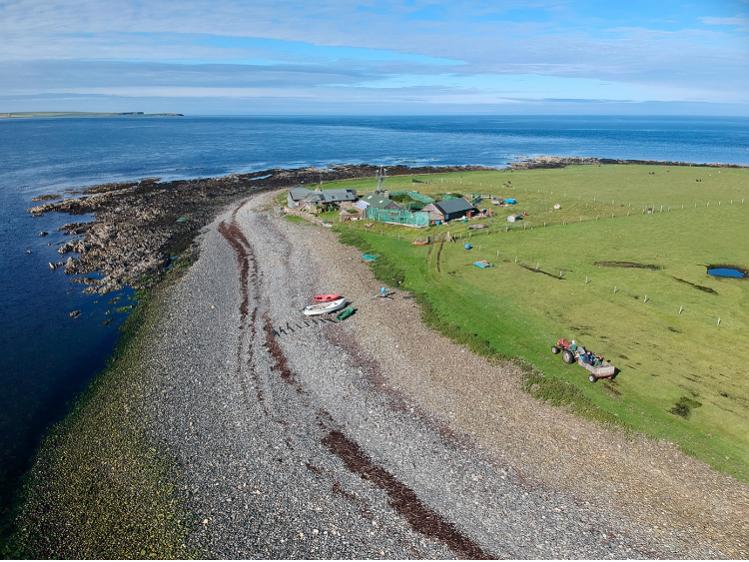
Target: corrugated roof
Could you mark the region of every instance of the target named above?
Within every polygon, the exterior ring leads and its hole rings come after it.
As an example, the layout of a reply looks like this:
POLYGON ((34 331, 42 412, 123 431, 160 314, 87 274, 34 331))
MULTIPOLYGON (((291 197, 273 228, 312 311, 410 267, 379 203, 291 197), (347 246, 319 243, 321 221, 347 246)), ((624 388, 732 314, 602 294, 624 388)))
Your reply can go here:
POLYGON ((390 207, 395 208, 400 208, 401 206, 397 203, 382 193, 374 192, 362 197, 362 200, 366 202, 370 206, 374 208, 378 208, 382 209, 390 207))
POLYGON ((307 197, 312 191, 304 187, 298 186, 289 189, 289 193, 293 201, 299 201, 307 197))
POLYGON ((473 205, 463 198, 457 198, 455 199, 443 200, 434 204, 445 214, 451 214, 459 212, 466 212, 476 209, 473 205))
POLYGON ((322 190, 322 200, 325 202, 356 201, 357 197, 355 190, 349 189, 331 189, 327 190, 322 190))

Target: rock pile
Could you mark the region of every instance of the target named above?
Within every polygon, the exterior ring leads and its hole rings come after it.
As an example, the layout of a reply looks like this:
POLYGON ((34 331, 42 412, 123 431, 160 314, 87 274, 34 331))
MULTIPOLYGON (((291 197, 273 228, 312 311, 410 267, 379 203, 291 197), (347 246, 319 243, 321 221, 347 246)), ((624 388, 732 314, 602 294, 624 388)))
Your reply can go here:
MULTIPOLYGON (((49 201, 28 209, 35 217, 50 212, 60 212, 76 215, 94 215, 93 221, 71 223, 62 227, 61 232, 79 237, 58 247, 59 254, 76 254, 65 261, 65 273, 86 275, 96 272, 101 274, 96 277, 83 277, 79 280, 87 285, 86 292, 106 293, 129 285, 135 288, 144 288, 154 283, 169 264, 171 256, 179 254, 189 247, 201 228, 210 222, 217 212, 230 203, 256 192, 301 184, 314 185, 319 182, 376 175, 378 167, 370 165, 340 165, 327 168, 274 169, 248 174, 164 182, 151 177, 137 182, 103 184, 73 193, 76 196, 53 201, 51 196, 39 196, 37 201, 49 201)), ((388 175, 428 173, 473 170, 481 167, 419 167, 396 166, 388 168, 388 175)))

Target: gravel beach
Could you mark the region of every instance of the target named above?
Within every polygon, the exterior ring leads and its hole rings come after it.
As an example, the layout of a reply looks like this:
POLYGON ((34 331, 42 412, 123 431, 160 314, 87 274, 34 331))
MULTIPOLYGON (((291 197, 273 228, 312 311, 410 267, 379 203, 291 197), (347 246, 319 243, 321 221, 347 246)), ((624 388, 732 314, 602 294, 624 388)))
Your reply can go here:
POLYGON ((166 291, 159 321, 147 327, 138 367, 143 383, 137 400, 146 438, 173 460, 183 506, 193 515, 185 540, 188 551, 219 558, 740 558, 749 557, 749 487, 682 454, 671 445, 609 429, 535 400, 522 390, 523 372, 511 363, 494 363, 473 354, 423 325, 414 299, 397 290, 391 299, 374 298, 380 286, 355 249, 341 246, 329 229, 287 221, 273 208, 274 192, 255 195, 225 212, 206 228, 200 242, 200 256, 181 280, 166 291), (300 311, 314 293, 335 291, 346 295, 359 311, 342 323, 302 317, 300 311))
POLYGON ((184 473, 189 506, 201 522, 190 538, 195 548, 215 557, 328 557, 332 558, 487 557, 544 558, 742 557, 747 555, 749 491, 746 486, 716 473, 669 446, 607 430, 533 400, 520 389, 521 373, 514 365, 493 365, 421 325, 417 304, 399 292, 391 299, 373 299, 379 285, 354 249, 340 246, 332 233, 322 228, 285 221, 272 208, 272 193, 250 199, 217 219, 203 238, 200 258, 170 296, 166 314, 144 358, 144 366, 154 372, 153 436, 173 453, 184 473), (341 291, 359 308, 355 316, 341 324, 305 319, 299 312, 314 292, 341 291))

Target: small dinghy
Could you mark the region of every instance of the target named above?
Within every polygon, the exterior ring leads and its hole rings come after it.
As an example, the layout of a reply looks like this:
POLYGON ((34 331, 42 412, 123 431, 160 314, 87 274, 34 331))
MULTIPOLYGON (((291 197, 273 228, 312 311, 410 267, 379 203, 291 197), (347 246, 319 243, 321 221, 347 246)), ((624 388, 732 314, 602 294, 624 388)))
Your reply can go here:
POLYGON ((332 293, 330 294, 318 294, 313 297, 314 303, 325 303, 334 301, 342 298, 340 294, 336 293, 332 293))
POLYGON ((341 298, 328 302, 322 302, 306 306, 302 311, 305 316, 312 316, 321 315, 338 311, 346 306, 346 298, 341 298))

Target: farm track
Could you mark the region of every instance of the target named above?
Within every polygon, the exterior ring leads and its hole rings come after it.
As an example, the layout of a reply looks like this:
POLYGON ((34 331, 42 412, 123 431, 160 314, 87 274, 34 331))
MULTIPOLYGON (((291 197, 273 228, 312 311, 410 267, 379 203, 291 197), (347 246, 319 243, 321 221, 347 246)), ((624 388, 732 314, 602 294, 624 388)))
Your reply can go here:
POLYGON ((519 373, 512 365, 490 365, 422 326, 415 303, 398 293, 395 299, 372 299, 379 285, 354 251, 339 246, 331 232, 282 220, 266 209, 272 193, 252 198, 216 220, 204 236, 199 260, 171 292, 147 367, 155 372, 152 436, 174 456, 183 475, 189 507, 198 517, 189 542, 207 556, 229 558, 445 558, 462 557, 563 558, 746 557, 747 488, 662 445, 627 439, 529 399, 519 388, 519 373), (339 291, 353 299, 360 312, 344 323, 302 319, 298 312, 314 292, 339 291), (650 474, 658 474, 655 483, 686 487, 694 505, 685 508, 675 489, 632 491, 650 474), (703 482, 717 497, 712 501, 701 493, 703 482), (592 478, 604 466, 612 472, 592 478))

